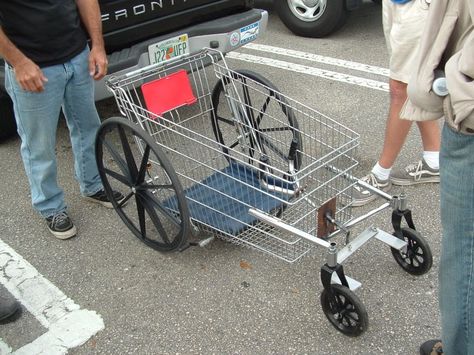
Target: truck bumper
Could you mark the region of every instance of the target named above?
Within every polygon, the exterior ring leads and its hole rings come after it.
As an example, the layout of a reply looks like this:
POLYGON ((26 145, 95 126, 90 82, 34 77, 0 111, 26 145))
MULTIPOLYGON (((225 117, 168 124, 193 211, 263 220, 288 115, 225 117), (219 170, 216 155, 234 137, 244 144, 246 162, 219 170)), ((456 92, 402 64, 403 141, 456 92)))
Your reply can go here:
MULTIPOLYGON (((187 28, 181 30, 176 32, 153 38, 135 45, 129 48, 113 53, 108 56, 109 65, 108 70, 109 75, 114 74, 119 75, 142 68, 150 64, 148 54, 148 49, 149 45, 174 37, 184 34, 188 35, 189 40, 190 54, 195 53, 206 47, 216 49, 224 53, 234 50, 254 40, 259 37, 265 32, 268 21, 268 14, 265 10, 253 9, 245 12, 220 18, 187 28)), ((111 96, 105 85, 105 80, 107 77, 96 83, 95 92, 95 100, 100 100, 111 96)))

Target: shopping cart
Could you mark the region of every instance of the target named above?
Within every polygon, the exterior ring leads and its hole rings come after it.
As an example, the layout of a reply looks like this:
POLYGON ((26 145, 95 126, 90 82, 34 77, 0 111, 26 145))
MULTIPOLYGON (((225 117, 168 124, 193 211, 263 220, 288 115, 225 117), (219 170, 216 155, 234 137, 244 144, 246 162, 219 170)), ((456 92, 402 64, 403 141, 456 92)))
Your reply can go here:
POLYGON ((425 274, 431 268, 432 256, 428 244, 416 231, 404 196, 391 196, 353 177, 350 172, 358 164, 354 157, 359 140, 358 134, 321 113, 282 94, 267 79, 252 71, 232 71, 227 65, 222 53, 205 48, 199 53, 162 64, 153 65, 129 74, 109 78, 107 83, 123 116, 105 119, 98 133, 96 144, 97 163, 106 192, 119 216, 134 235, 151 247, 161 251, 183 250, 192 245, 205 245, 215 236, 268 253, 291 263, 297 261, 317 246, 327 247, 327 260, 321 269, 322 292, 321 297, 322 308, 329 321, 341 332, 350 336, 360 335, 368 327, 368 317, 364 306, 354 292, 361 284, 344 274, 342 263, 369 240, 375 238, 389 245, 396 261, 404 270, 415 275, 425 274), (352 191, 355 183, 367 188, 387 200, 382 205, 359 217, 352 217, 352 191), (393 235, 371 226, 356 236, 350 234, 352 227, 387 208, 392 208, 393 235), (120 190, 127 198, 119 203, 113 198, 113 190, 120 190), (339 248, 333 238, 342 235, 343 243, 339 248), (403 220, 408 226, 402 228, 403 220))

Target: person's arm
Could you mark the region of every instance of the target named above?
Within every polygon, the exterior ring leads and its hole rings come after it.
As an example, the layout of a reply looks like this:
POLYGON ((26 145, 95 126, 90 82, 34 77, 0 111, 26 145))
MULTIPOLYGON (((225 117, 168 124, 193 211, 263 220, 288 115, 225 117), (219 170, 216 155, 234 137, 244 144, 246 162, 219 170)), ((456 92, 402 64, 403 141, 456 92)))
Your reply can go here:
POLYGON ((47 80, 40 68, 32 61, 11 42, 0 26, 0 54, 13 68, 15 73, 16 79, 21 87, 25 90, 35 92, 40 92, 44 90, 44 84, 47 80))
POLYGON ((81 19, 88 33, 91 40, 91 52, 89 58, 89 70, 91 75, 96 80, 103 78, 107 72, 107 60, 102 33, 102 25, 99 5, 97 0, 76 0, 76 2, 81 19))

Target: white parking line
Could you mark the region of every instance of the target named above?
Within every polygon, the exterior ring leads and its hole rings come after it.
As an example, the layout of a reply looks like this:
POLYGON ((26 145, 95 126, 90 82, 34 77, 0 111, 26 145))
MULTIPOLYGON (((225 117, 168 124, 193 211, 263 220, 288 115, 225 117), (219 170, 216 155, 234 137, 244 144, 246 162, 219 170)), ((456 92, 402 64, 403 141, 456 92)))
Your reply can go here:
POLYGON ((356 85, 373 89, 388 92, 389 88, 388 83, 364 78, 347 74, 316 68, 310 66, 298 64, 266 57, 256 56, 239 52, 231 52, 227 54, 227 58, 229 58, 257 64, 265 65, 281 69, 319 77, 330 80, 342 82, 349 84, 356 85))
POLYGON ((245 48, 253 50, 286 56, 326 64, 369 73, 389 77, 389 69, 380 67, 357 62, 343 60, 331 57, 328 57, 300 51, 260 44, 250 43, 245 46, 245 48))
MULTIPOLYGON (((104 323, 100 315, 93 311, 82 309, 53 284, 42 276, 36 269, 0 239, 0 281, 9 291, 48 331, 32 342, 15 351, 15 354, 44 354, 53 355, 65 354, 68 349, 84 344, 89 338, 104 328, 104 323)), ((13 350, 0 338, 0 352, 4 354, 13 350)))

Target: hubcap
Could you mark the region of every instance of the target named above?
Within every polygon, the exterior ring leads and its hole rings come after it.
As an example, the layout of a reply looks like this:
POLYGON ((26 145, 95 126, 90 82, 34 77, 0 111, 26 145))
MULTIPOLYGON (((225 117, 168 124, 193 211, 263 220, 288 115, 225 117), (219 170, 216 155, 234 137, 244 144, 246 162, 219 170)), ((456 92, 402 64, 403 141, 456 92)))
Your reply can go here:
MULTIPOLYGON (((328 0, 288 0, 288 5, 293 14, 299 19, 306 22, 311 22, 317 20, 324 14, 328 0)), ((331 0, 329 1, 335 1, 331 0)))

